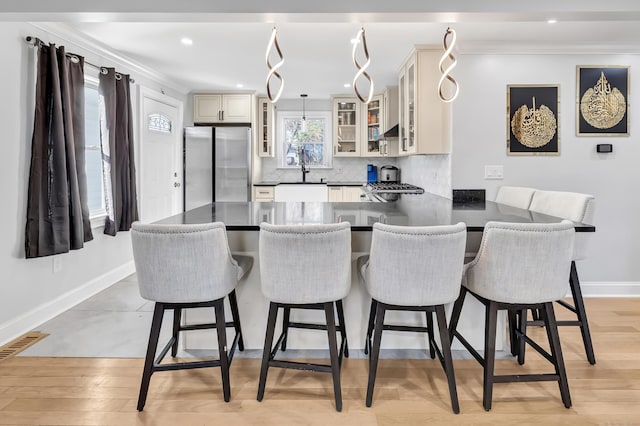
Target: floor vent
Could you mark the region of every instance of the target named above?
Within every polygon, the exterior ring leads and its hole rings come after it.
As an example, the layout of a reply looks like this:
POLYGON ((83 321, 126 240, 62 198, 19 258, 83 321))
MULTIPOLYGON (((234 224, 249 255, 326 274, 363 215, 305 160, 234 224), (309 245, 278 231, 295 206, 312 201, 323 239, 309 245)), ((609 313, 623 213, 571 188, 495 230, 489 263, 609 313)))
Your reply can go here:
POLYGON ((47 334, 36 332, 30 332, 5 345, 0 348, 0 361, 2 361, 13 357, 27 348, 32 345, 36 343, 47 336, 49 335, 47 334))

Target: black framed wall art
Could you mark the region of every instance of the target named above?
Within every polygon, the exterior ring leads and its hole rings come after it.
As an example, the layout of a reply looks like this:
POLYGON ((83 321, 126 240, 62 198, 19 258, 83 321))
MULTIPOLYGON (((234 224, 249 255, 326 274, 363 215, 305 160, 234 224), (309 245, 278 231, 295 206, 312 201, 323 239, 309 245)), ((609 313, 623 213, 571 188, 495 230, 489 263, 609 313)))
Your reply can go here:
POLYGON ((629 122, 628 118, 629 102, 629 66, 577 66, 576 132, 578 136, 629 136, 629 122))
POLYGON ((559 155, 559 85, 507 85, 507 155, 559 155))

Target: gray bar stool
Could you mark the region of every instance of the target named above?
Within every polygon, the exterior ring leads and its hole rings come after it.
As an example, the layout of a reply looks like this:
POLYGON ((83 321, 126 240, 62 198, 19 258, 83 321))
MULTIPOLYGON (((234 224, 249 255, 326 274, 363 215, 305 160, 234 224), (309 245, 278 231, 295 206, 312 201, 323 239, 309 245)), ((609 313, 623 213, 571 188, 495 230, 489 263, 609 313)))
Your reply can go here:
POLYGON ((270 302, 257 399, 262 402, 269 367, 289 368, 331 373, 333 378, 336 411, 341 411, 342 405, 340 378, 340 370, 343 354, 346 356, 347 339, 342 304, 342 299, 349 293, 351 282, 351 244, 350 225, 347 221, 338 224, 285 226, 262 223, 259 240, 259 249, 261 284, 262 293, 270 302), (283 347, 290 328, 318 329, 327 331, 331 365, 305 363, 275 359, 278 349, 283 347), (327 325, 293 322, 289 321, 289 309, 301 309, 324 310, 327 325), (283 330, 274 347, 273 343, 277 314, 280 307, 284 309, 283 330), (338 350, 336 336, 338 330, 341 334, 341 344, 338 350), (334 305, 336 305, 338 314, 338 327, 335 320, 334 305))
POLYGON ((445 226, 417 227, 397 226, 374 223, 369 259, 361 256, 358 263, 363 264, 360 270, 368 291, 372 298, 365 352, 370 351, 369 378, 365 405, 371 407, 383 330, 427 332, 431 359, 437 354, 447 377, 453 413, 460 413, 444 304, 453 303, 460 293, 466 238, 466 225, 462 223, 445 226), (384 323, 386 311, 425 311, 427 327, 390 325, 384 323), (436 313, 442 349, 435 343, 432 312, 436 313), (373 332, 373 344, 371 348, 371 336, 373 332))
MULTIPOLYGON (((571 192, 551 191, 535 191, 530 206, 530 210, 570 220, 576 222, 590 224, 594 224, 595 199, 592 195, 571 192)), ((586 239, 590 235, 586 233, 577 233, 569 278, 569 285, 573 300, 573 306, 561 299, 557 303, 574 313, 578 319, 558 321, 558 326, 580 326, 584 347, 588 361, 593 366, 596 362, 589 326, 575 261, 585 259, 586 239)), ((528 321, 529 325, 543 325, 538 317, 537 312, 534 311, 534 321, 528 321)), ((520 355, 520 361, 524 363, 524 352, 520 355)))
POLYGON ((138 411, 142 411, 146 401, 151 375, 157 371, 211 367, 221 367, 224 399, 227 403, 230 399, 229 369, 236 346, 242 351, 244 347, 235 291, 238 281, 250 270, 253 263, 253 257, 232 255, 229 249, 224 223, 214 223, 190 225, 144 224, 137 222, 132 225, 131 237, 140 293, 143 298, 155 302, 153 317, 137 407, 138 411), (219 359, 202 361, 161 364, 170 348, 174 358, 177 354, 179 331, 216 328, 218 337, 219 359), (181 309, 212 306, 215 312, 215 323, 205 324, 181 325, 181 309), (172 337, 154 362, 164 310, 174 310, 172 337), (228 294, 233 320, 226 323, 223 302, 228 294), (227 352, 226 327, 234 327, 235 335, 231 348, 227 352))
POLYGON ((535 189, 534 188, 510 186, 501 186, 498 191, 495 201, 497 203, 503 204, 523 209, 529 209, 535 189))
POLYGON ((572 222, 562 221, 561 223, 543 224, 531 224, 488 222, 485 227, 479 252, 474 260, 466 265, 460 295, 454 306, 449 326, 452 339, 456 336, 484 368, 483 405, 486 411, 491 410, 493 383, 536 381, 558 381, 564 406, 569 408, 571 404, 569 389, 552 302, 563 297, 566 290, 566 278, 570 269, 575 233, 572 222), (550 354, 526 335, 523 328, 517 330, 516 337, 521 345, 529 344, 554 365, 555 374, 536 374, 494 375, 497 311, 502 310, 520 312, 529 309, 541 309, 551 350, 550 354), (465 298, 469 292, 485 306, 485 330, 484 359, 456 329, 465 298))

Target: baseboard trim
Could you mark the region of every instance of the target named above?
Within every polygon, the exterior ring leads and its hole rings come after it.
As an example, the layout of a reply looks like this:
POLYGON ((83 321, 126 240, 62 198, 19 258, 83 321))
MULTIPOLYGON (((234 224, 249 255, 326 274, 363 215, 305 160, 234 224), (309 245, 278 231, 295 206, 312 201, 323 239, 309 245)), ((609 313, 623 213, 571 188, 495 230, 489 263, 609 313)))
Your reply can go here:
POLYGON ((581 282, 580 285, 584 297, 640 297, 640 282, 581 282))
POLYGON ((81 302, 130 275, 135 272, 135 266, 133 260, 129 262, 93 279, 86 283, 50 301, 35 308, 30 311, 0 325, 0 345, 4 344, 11 341, 81 302))

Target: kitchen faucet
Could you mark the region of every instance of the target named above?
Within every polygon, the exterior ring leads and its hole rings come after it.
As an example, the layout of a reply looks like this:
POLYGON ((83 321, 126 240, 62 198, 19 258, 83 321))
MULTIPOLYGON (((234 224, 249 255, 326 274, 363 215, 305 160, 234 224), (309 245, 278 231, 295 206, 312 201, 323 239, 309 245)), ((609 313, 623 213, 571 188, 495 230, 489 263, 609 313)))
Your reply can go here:
POLYGON ((310 169, 305 162, 305 151, 303 147, 301 147, 300 150, 300 162, 302 174, 302 183, 306 182, 306 174, 310 172, 310 169))

